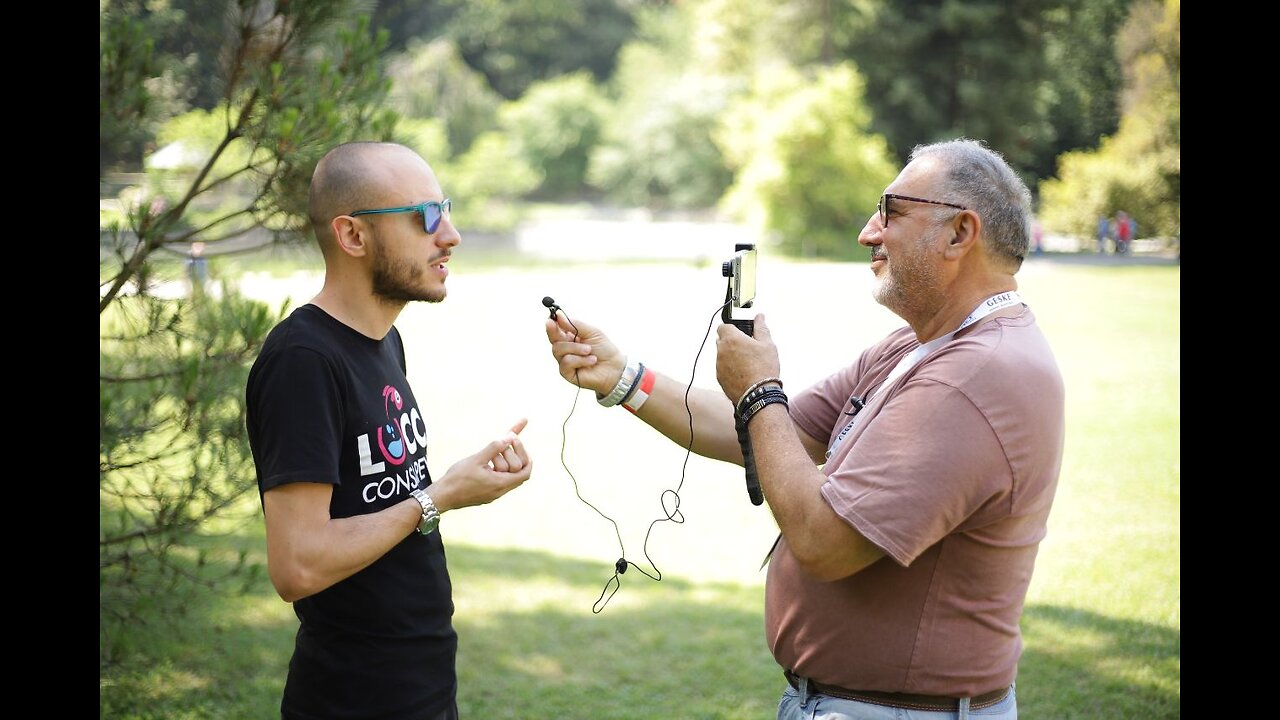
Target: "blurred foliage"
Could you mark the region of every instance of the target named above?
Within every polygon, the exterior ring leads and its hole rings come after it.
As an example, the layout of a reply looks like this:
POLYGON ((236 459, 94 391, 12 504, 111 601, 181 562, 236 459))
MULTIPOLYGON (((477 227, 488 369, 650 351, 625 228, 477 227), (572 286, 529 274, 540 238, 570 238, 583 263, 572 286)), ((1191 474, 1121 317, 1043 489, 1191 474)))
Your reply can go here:
POLYGON ((1180 0, 1139 0, 1132 5, 1130 15, 1125 24, 1120 52, 1126 56, 1125 109, 1118 132, 1104 139, 1097 150, 1068 153, 1060 159, 1057 177, 1041 183, 1041 218, 1050 231, 1092 237, 1099 215, 1111 216, 1122 209, 1138 222, 1141 236, 1180 239, 1180 0))
MULTIPOLYGON (((484 185, 475 163, 504 147, 519 167, 489 169, 516 184, 487 194, 508 211, 480 215, 487 228, 509 225, 522 196, 544 200, 582 200, 602 192, 611 202, 673 209, 712 208, 737 179, 720 143, 728 109, 749 93, 757 75, 779 65, 812 76, 822 68, 850 63, 864 80, 870 132, 882 135, 900 164, 916 144, 960 136, 975 137, 1000 150, 1035 191, 1072 152, 1092 152, 1120 129, 1121 108, 1130 109, 1141 86, 1144 38, 1158 23, 1122 27, 1135 0, 922 0, 905 4, 882 0, 590 0, 363 0, 343 8, 349 22, 361 11, 373 12, 373 26, 386 31, 384 51, 394 83, 389 106, 408 119, 444 121, 448 155, 426 155, 446 182, 445 167, 471 167, 466 185, 484 185), (509 137, 488 139, 484 150, 463 161, 478 138, 494 131, 509 137), (528 172, 544 175, 533 190, 527 190, 528 172)), ((162 104, 170 116, 187 107, 211 111, 227 106, 225 66, 236 57, 224 47, 239 8, 267 6, 252 0, 100 0, 106 8, 133 8, 124 19, 117 12, 103 26, 103 95, 117 98, 102 108, 103 169, 136 169, 156 132, 149 119, 162 104)), ((1167 159, 1153 160, 1166 185, 1177 181, 1167 159)), ((1129 132, 1142 133, 1159 122, 1128 120, 1129 132)))
POLYGON ((214 532, 234 517, 247 517, 238 501, 255 488, 253 463, 245 438, 242 398, 249 365, 270 328, 281 318, 261 303, 243 300, 227 286, 216 300, 197 283, 189 299, 166 299, 142 293, 119 297, 101 316, 100 369, 100 600, 101 662, 122 660, 116 634, 148 612, 157 593, 171 593, 198 583, 215 589, 246 569, 261 572, 239 556, 230 572, 202 573, 208 554, 194 549, 199 536, 214 532))
POLYGON ((506 104, 500 111, 500 125, 510 137, 517 154, 531 167, 540 172, 542 176, 534 192, 541 199, 556 199, 570 197, 581 191, 585 184, 589 154, 599 141, 607 102, 587 72, 577 72, 532 84, 521 99, 506 104))
POLYGON ((224 44, 218 49, 220 100, 209 109, 192 108, 174 99, 194 96, 194 89, 170 85, 188 77, 186 59, 161 50, 176 43, 164 33, 188 33, 182 12, 167 3, 103 2, 100 20, 102 51, 102 158, 121 159, 155 143, 167 144, 150 158, 142 181, 123 192, 100 239, 100 572, 103 663, 119 660, 109 636, 146 609, 148 596, 170 589, 137 582, 139 577, 218 582, 178 568, 198 554, 195 542, 256 486, 244 430, 243 397, 246 370, 267 332, 282 314, 241 298, 230 285, 210 293, 197 277, 188 286, 175 274, 172 253, 186 255, 199 245, 209 256, 244 247, 249 238, 299 237, 307 226, 307 186, 316 161, 333 145, 352 138, 389 138, 397 116, 383 108, 388 87, 379 62, 386 38, 373 33, 366 17, 350 22, 354 4, 341 0, 273 4, 244 0, 225 4, 216 24, 224 44), (137 573, 145 565, 173 569, 173 573, 137 573), (114 125, 116 119, 128 119, 132 132, 114 125))
POLYGON ((643 206, 653 209, 694 209, 714 207, 733 179, 722 152, 714 140, 731 95, 731 81, 703 76, 672 78, 672 84, 659 88, 650 86, 652 103, 645 101, 641 86, 630 85, 625 104, 618 105, 608 121, 605 139, 592 157, 589 177, 592 185, 604 189, 610 199, 621 204, 643 206), (625 109, 632 103, 645 105, 643 111, 629 112, 625 109))
POLYGON ((726 208, 772 235, 779 250, 786 255, 840 259, 866 256, 855 237, 873 211, 879 196, 900 170, 884 138, 870 131, 870 112, 864 98, 864 80, 849 63, 821 69, 811 75, 783 65, 760 74, 749 98, 732 108, 723 142, 737 170, 737 178, 726 199, 726 208))
POLYGON ((721 72, 706 55, 710 48, 694 39, 695 32, 708 26, 700 23, 690 7, 640 13, 638 17, 639 37, 623 48, 610 88, 615 100, 605 115, 604 136, 591 161, 588 177, 592 186, 602 189, 613 202, 655 209, 690 209, 714 207, 733 178, 714 136, 732 96, 747 87, 745 77, 734 72, 721 72))
POLYGON ((627 0, 575 0, 571 2, 549 2, 545 0, 443 0, 440 4, 454 10, 443 31, 456 42, 468 64, 484 74, 492 88, 510 101, 521 97, 536 82, 583 70, 589 72, 596 82, 603 82, 612 75, 617 51, 633 34, 632 3, 627 0))
POLYGON ((397 55, 411 48, 415 43, 435 40, 447 36, 446 30, 450 20, 457 12, 463 3, 446 0, 378 0, 372 15, 374 26, 388 31, 387 52, 397 55))
POLYGON ((445 120, 438 118, 422 119, 415 117, 401 117, 397 123, 392 139, 416 151, 436 171, 437 179, 443 182, 444 178, 440 178, 440 170, 438 166, 452 156, 451 145, 449 139, 445 120))
MULTIPOLYGON (((459 154, 468 150, 479 135, 497 128, 497 112, 504 99, 492 90, 484 76, 467 65, 450 39, 442 38, 427 42, 412 40, 404 53, 393 56, 388 66, 388 75, 394 84, 390 99, 393 107, 405 118, 429 118, 444 121, 450 148, 459 154)), ((443 159, 439 154, 422 154, 427 159, 443 159)))
POLYGON ((689 5, 695 21, 691 47, 700 57, 699 70, 727 74, 753 75, 762 66, 780 60, 792 66, 829 65, 842 59, 835 54, 835 37, 846 24, 836 23, 839 15, 848 12, 845 0, 787 0, 783 2, 762 2, 758 0, 701 0, 689 5))
POLYGON ((1064 151, 1093 146, 1098 136, 1116 128, 1120 72, 1113 49, 1115 35, 1129 0, 1029 0, 1012 4, 1003 0, 922 0, 905 4, 879 0, 834 0, 837 53, 854 61, 867 78, 867 96, 873 111, 873 129, 885 135, 899 159, 904 164, 914 145, 962 136, 980 139, 1000 151, 1031 186, 1053 172, 1055 158, 1064 151))
POLYGON ((510 134, 493 131, 479 136, 467 152, 445 168, 444 172, 451 195, 459 200, 454 204, 453 219, 461 227, 489 232, 511 231, 522 216, 521 197, 535 191, 544 175, 528 163, 524 156, 515 148, 510 134))
POLYGON ((179 96, 180 79, 189 77, 190 62, 157 49, 158 40, 172 34, 174 25, 184 17, 178 12, 141 12, 140 3, 112 2, 100 0, 100 177, 111 171, 138 171, 141 167, 143 154, 153 136, 152 118, 162 115, 175 105, 184 107, 186 98, 179 96))
POLYGON ((1119 96, 1123 86, 1123 69, 1115 51, 1121 27, 1131 0, 1069 0, 1049 9, 1044 16, 1044 41, 1050 76, 1036 89, 1041 98, 1040 111, 1050 120, 1052 133, 1036 152, 1036 159, 1024 174, 1035 179, 1030 183, 1034 192, 1036 182, 1054 173, 1058 156, 1073 150, 1095 148, 1102 136, 1115 132, 1120 120, 1119 96))

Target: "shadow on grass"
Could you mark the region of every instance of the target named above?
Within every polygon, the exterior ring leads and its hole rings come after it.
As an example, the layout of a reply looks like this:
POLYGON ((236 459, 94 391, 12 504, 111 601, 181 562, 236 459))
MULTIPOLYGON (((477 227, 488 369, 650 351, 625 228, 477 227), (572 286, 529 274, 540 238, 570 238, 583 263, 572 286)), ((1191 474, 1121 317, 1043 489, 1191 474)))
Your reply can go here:
MULTIPOLYGON (((697 582, 668 576, 658 583, 630 569, 609 604, 597 615, 591 609, 614 570, 608 560, 592 562, 531 551, 448 545, 457 609, 454 620, 459 632, 459 705, 463 718, 496 717, 530 719, 773 718, 784 682, 763 641, 763 590, 757 586, 697 582)), ((278 599, 266 578, 260 576, 242 593, 170 593, 157 598, 156 614, 147 624, 103 629, 127 637, 127 657, 101 666, 100 701, 102 718, 276 718, 297 622, 291 607, 278 599)), ((1171 629, 1055 606, 1030 606, 1023 620, 1026 644, 1019 677, 1020 711, 1025 718, 1163 718, 1179 716, 1179 632, 1171 629)), ((259 538, 233 538, 259 548, 259 538)))
POLYGON ((1024 650, 1018 674, 1018 696, 1020 716, 1028 718, 1052 718, 1056 720, 1107 718, 1122 719, 1176 718, 1180 717, 1180 630, 1140 621, 1114 618, 1081 609, 1051 605, 1029 605, 1023 615, 1024 650))

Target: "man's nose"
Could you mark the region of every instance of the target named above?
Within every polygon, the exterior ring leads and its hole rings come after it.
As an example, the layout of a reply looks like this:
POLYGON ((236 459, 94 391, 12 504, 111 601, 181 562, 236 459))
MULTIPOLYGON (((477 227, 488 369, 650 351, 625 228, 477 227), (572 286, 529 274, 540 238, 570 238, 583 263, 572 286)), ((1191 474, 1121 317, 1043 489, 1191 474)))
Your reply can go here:
POLYGON ((863 246, 870 247, 881 244, 881 235, 884 228, 880 225, 878 213, 872 213, 867 222, 860 232, 857 238, 858 243, 863 246))

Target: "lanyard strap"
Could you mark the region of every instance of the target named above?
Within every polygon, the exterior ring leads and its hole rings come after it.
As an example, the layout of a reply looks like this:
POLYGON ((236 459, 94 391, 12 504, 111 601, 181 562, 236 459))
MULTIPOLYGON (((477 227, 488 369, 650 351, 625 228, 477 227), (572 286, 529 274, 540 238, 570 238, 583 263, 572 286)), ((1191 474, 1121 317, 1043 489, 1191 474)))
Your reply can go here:
POLYGON ((939 347, 953 338, 956 333, 994 312, 1023 302, 1017 291, 1007 291, 992 296, 981 302, 956 329, 919 346, 900 360, 883 383, 870 391, 864 399, 851 398, 850 402, 854 403, 855 411, 851 419, 832 443, 826 454, 828 458, 857 424, 859 417, 859 412, 878 390, 889 386, 904 373, 939 347))
POLYGON ((919 346, 901 360, 895 367, 887 379, 867 396, 867 400, 880 388, 888 386, 927 355, 953 338, 955 334, 993 312, 1022 302, 1020 295, 1015 291, 1008 291, 989 297, 977 306, 956 329, 919 346))

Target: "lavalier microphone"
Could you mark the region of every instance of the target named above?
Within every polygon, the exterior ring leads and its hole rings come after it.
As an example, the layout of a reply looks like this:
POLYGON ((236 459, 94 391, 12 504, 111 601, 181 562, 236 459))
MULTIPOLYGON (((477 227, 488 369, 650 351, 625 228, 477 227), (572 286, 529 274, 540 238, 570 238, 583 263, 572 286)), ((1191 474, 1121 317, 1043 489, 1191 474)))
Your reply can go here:
POLYGON ((550 296, 545 296, 542 300, 542 304, 549 309, 550 315, 550 319, 556 319, 556 312, 561 309, 550 296))

